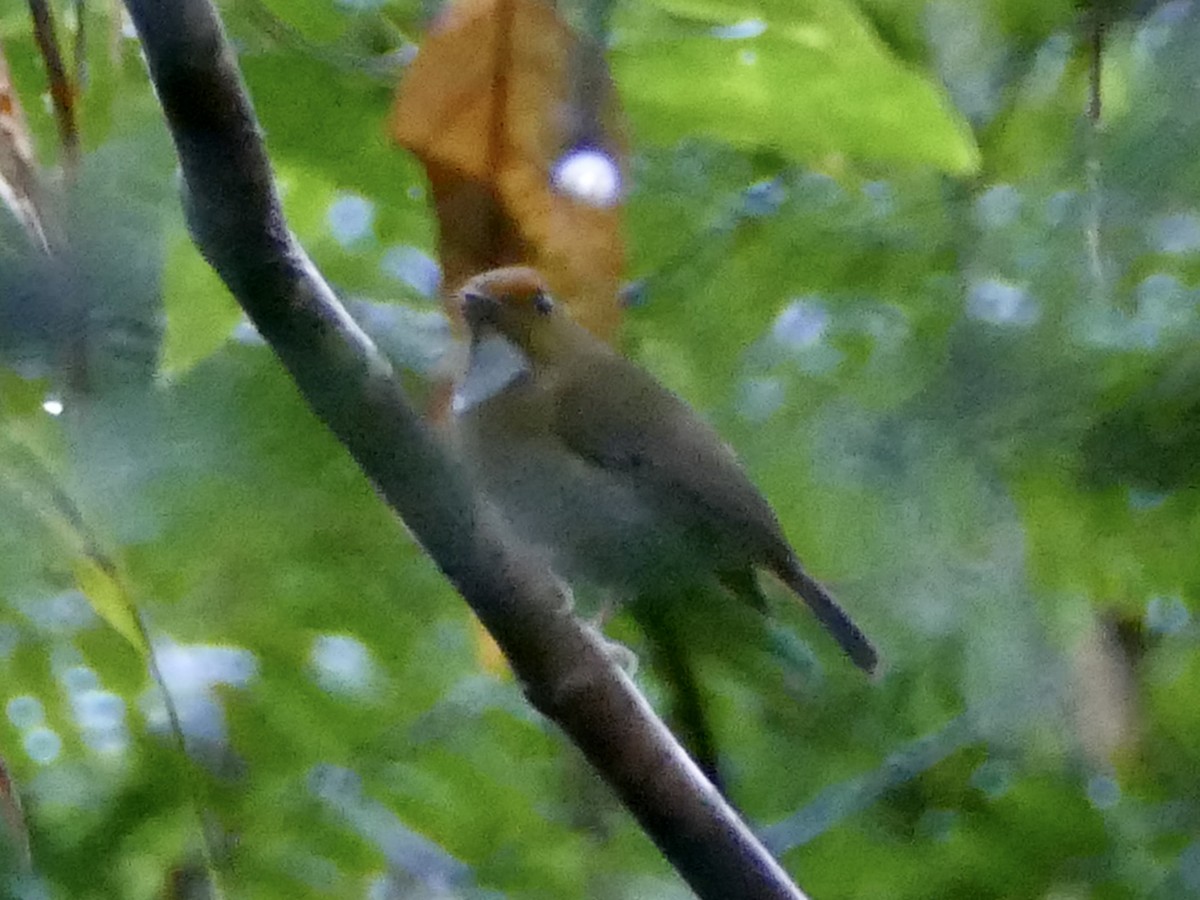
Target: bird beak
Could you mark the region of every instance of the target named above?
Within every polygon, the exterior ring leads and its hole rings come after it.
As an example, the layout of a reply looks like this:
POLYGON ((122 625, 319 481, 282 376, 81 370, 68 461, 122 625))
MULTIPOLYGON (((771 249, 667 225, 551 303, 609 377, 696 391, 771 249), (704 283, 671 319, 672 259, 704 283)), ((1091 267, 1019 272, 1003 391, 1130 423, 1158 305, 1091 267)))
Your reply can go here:
POLYGON ((497 326, 499 319, 499 302, 487 294, 466 290, 462 293, 462 302, 461 307, 464 318, 472 332, 475 333, 484 328, 497 326))

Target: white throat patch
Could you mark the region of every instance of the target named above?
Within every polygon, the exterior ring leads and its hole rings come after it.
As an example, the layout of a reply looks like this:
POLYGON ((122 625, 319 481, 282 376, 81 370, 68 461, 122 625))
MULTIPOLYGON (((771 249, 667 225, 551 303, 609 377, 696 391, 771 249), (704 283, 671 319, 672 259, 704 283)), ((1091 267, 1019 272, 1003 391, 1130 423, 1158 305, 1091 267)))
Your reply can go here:
POLYGON ((494 396, 532 369, 524 353, 511 342, 499 334, 491 333, 479 339, 471 346, 467 372, 455 391, 452 401, 452 412, 456 415, 462 414, 494 396))

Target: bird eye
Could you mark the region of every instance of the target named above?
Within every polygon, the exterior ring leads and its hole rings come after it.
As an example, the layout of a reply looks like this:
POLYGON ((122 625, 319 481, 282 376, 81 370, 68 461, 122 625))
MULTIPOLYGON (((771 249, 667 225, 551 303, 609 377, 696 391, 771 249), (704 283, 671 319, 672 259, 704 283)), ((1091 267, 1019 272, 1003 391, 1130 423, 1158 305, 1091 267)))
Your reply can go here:
POLYGON ((554 301, 543 291, 537 291, 533 299, 535 310, 542 315, 548 315, 554 308, 554 301))

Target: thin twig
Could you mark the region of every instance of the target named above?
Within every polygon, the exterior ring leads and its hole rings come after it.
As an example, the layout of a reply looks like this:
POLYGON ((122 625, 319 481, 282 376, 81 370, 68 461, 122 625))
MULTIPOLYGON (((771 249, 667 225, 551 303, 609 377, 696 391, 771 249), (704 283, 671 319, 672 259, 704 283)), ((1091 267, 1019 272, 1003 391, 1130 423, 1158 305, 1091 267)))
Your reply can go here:
POLYGON ((74 73, 76 89, 80 94, 87 89, 88 80, 87 47, 87 13, 86 0, 74 0, 73 6, 76 24, 73 52, 74 60, 74 73))
POLYGON ((1100 140, 1102 125, 1102 79, 1105 25, 1100 3, 1093 3, 1088 21, 1089 72, 1085 172, 1088 209, 1085 236, 1089 269, 1093 288, 1093 301, 1107 303, 1108 291, 1104 268, 1102 241, 1103 201, 1102 174, 1100 159, 1100 140))
POLYGON ((64 167, 69 175, 77 168, 79 153, 79 137, 76 123, 74 90, 67 75, 55 30, 53 15, 47 0, 29 0, 29 6, 33 22, 35 39, 45 64, 54 111, 64 155, 64 167))

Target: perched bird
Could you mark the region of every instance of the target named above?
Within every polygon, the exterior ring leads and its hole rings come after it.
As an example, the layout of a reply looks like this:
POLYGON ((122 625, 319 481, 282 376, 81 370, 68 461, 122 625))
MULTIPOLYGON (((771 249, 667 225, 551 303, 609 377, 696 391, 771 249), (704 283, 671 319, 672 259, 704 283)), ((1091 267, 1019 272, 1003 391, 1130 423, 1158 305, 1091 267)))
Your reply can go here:
POLYGON ((551 297, 539 272, 523 266, 490 271, 470 279, 458 294, 472 341, 468 370, 454 397, 452 427, 455 441, 485 494, 497 505, 521 538, 547 554, 550 566, 568 581, 588 583, 626 598, 723 590, 765 610, 756 570, 772 572, 809 606, 847 655, 861 668, 872 673, 879 662, 875 648, 826 590, 803 570, 773 511, 719 435, 682 400, 641 368, 580 327, 551 297))

